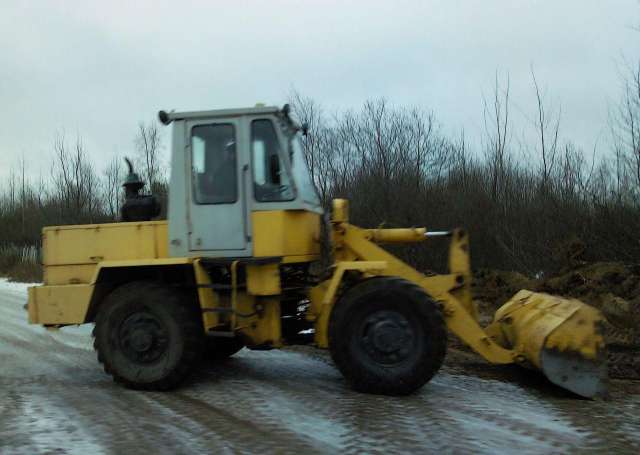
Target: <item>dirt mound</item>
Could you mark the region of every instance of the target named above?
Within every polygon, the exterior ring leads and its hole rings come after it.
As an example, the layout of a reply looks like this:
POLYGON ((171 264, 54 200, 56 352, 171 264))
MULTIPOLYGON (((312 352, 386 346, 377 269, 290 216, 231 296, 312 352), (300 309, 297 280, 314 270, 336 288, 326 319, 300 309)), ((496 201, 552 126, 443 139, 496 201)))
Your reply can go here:
POLYGON ((494 312, 521 289, 532 289, 535 285, 535 281, 528 278, 524 275, 517 272, 485 269, 478 269, 474 274, 474 278, 472 284, 472 293, 476 304, 478 308, 480 322, 484 327, 492 321, 494 312))
POLYGON ((609 351, 609 361, 610 375, 614 377, 633 378, 640 379, 640 265, 632 265, 613 262, 602 262, 589 264, 580 263, 553 276, 531 279, 516 272, 480 270, 474 274, 473 292, 480 315, 481 323, 486 324, 491 321, 493 312, 522 288, 567 297, 576 298, 599 309, 607 319, 604 326, 604 332, 609 351))
POLYGON ((496 308, 500 306, 507 301, 516 293, 522 289, 530 288, 535 285, 535 281, 518 272, 481 269, 474 273, 474 278, 472 286, 474 296, 477 300, 489 302, 494 302, 496 308))
POLYGON ((541 281, 538 289, 545 292, 551 292, 583 299, 589 304, 597 305, 603 295, 610 294, 626 300, 632 300, 640 296, 640 265, 628 265, 612 262, 589 264, 577 267, 541 281))

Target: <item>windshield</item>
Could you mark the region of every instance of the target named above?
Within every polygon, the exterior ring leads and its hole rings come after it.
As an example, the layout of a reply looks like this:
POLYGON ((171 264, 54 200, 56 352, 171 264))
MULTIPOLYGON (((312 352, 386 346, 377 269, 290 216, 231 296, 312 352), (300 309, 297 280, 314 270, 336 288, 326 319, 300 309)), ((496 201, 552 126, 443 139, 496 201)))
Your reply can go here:
POLYGON ((272 120, 263 119, 253 120, 251 128, 252 143, 252 157, 254 180, 254 194, 257 201, 262 202, 276 202, 293 200, 295 196, 293 188, 290 184, 289 177, 281 159, 281 149, 272 120))
POLYGON ((319 206, 320 202, 314 185, 311 179, 303 152, 303 148, 300 137, 300 133, 296 133, 291 136, 290 142, 291 152, 291 162, 292 174, 303 201, 315 206, 319 206))

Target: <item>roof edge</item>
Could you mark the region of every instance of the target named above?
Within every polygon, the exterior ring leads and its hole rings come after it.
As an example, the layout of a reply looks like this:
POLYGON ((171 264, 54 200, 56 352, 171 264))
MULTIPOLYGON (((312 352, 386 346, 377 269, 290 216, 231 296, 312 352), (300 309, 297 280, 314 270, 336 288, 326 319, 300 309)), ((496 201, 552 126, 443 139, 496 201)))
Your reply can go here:
POLYGON ((225 117, 229 117, 247 115, 252 115, 271 114, 279 112, 281 108, 274 106, 260 106, 262 107, 239 108, 210 110, 196 111, 174 112, 175 111, 167 112, 162 110, 158 112, 158 117, 161 123, 168 125, 175 120, 182 120, 206 118, 225 117))

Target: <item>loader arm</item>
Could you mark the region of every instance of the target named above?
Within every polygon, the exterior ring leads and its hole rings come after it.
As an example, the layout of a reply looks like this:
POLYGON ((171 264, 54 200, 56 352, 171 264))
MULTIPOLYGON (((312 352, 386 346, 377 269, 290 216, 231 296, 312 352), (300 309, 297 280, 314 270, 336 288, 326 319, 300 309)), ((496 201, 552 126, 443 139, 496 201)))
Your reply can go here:
MULTIPOLYGON (((449 274, 432 276, 426 276, 374 243, 371 239, 376 237, 380 242, 387 238, 383 229, 370 230, 362 229, 347 223, 340 223, 334 229, 334 241, 336 245, 337 268, 343 261, 351 264, 351 270, 359 270, 370 275, 369 264, 378 264, 374 275, 387 276, 397 276, 417 284, 442 305, 443 312, 448 328, 463 341, 489 362, 501 364, 513 363, 519 356, 513 351, 502 347, 489 337, 479 325, 476 318, 476 311, 470 293, 471 275, 468 248, 468 237, 464 231, 456 230, 451 233, 451 243, 449 259, 449 274)), ((400 243, 404 231, 405 241, 420 241, 426 238, 424 229, 417 230, 413 229, 400 230, 394 229, 390 234, 396 243, 400 243)), ((336 286, 333 286, 325 297, 325 302, 331 302, 335 297, 336 286)), ((328 319, 328 315, 322 315, 323 325, 328 319)), ((330 311, 330 305, 325 305, 324 313, 330 311)), ((326 332, 325 326, 318 332, 326 332)))
POLYGON ((487 361, 496 364, 519 363, 542 371, 550 381, 579 395, 589 398, 606 395, 607 382, 606 350, 601 332, 603 317, 597 310, 577 300, 522 290, 496 312, 493 322, 484 330, 479 324, 477 313, 471 294, 471 275, 468 237, 465 231, 457 229, 450 232, 428 233, 425 228, 387 229, 363 229, 348 223, 348 203, 344 200, 334 200, 332 223, 333 243, 335 262, 331 278, 312 289, 310 296, 312 306, 310 315, 316 326, 316 344, 320 347, 328 347, 327 330, 331 311, 337 299, 344 274, 350 270, 357 271, 362 278, 381 276, 399 277, 419 286, 440 305, 448 329, 487 361), (448 273, 427 277, 375 243, 402 243, 421 242, 433 236, 450 237, 448 273))

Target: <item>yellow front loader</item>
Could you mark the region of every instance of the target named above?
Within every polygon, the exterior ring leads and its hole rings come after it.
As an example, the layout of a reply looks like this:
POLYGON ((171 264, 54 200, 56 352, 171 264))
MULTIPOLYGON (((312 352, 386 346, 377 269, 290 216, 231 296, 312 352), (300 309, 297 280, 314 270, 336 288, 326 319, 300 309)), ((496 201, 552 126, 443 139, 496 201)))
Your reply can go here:
POLYGON ((299 128, 289 117, 287 106, 179 113, 160 112, 161 123, 173 124, 171 180, 167 221, 150 221, 160 208, 154 196, 139 194, 144 184, 131 168, 125 186, 127 198, 122 215, 123 222, 93 225, 46 227, 43 232, 44 285, 29 288, 29 321, 53 328, 71 324, 95 323, 93 343, 106 372, 130 388, 164 390, 177 386, 195 367, 203 355, 220 360, 242 349, 271 349, 296 344, 308 344, 329 350, 336 365, 353 388, 364 392, 395 395, 408 394, 420 388, 438 371, 446 355, 448 331, 454 334, 491 364, 516 363, 539 370, 556 384, 587 398, 606 393, 606 351, 600 330, 601 314, 581 302, 523 290, 497 311, 494 322, 484 329, 480 326, 470 290, 471 280, 468 237, 465 231, 429 232, 424 228, 390 229, 362 229, 349 223, 347 200, 334 199, 329 223, 324 223, 323 212, 306 168, 299 128), (450 240, 448 274, 424 276, 378 245, 382 244, 436 241, 439 236, 450 240))

